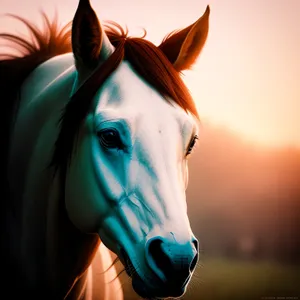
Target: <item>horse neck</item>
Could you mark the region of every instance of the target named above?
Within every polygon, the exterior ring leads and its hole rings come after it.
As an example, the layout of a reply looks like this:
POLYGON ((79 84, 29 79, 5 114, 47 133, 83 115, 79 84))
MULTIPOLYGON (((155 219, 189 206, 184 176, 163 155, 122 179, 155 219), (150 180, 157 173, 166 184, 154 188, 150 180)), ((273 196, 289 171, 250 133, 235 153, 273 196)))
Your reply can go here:
POLYGON ((64 208, 64 191, 61 176, 59 172, 53 181, 53 172, 47 168, 58 132, 57 125, 61 111, 68 100, 74 81, 74 70, 65 75, 57 76, 63 73, 70 65, 73 60, 71 56, 46 62, 31 74, 22 88, 22 101, 15 125, 10 156, 10 181, 14 194, 13 201, 18 210, 17 215, 19 219, 14 239, 18 241, 15 246, 14 255, 23 270, 25 285, 32 291, 40 290, 40 288, 47 288, 55 294, 52 298, 63 298, 78 279, 84 280, 84 275, 99 244, 99 236, 83 234, 73 226, 68 217, 64 208), (44 79, 46 73, 48 78, 44 79))
POLYGON ((65 297, 69 291, 69 298, 73 300, 73 296, 81 294, 85 288, 85 284, 88 268, 92 261, 100 243, 99 235, 85 234, 81 232, 70 222, 65 209, 63 199, 63 177, 60 181, 57 177, 55 181, 59 180, 61 185, 59 189, 61 191, 58 195, 54 195, 57 191, 52 195, 49 204, 47 230, 46 250, 47 270, 49 278, 48 283, 50 290, 57 290, 60 295, 54 295, 65 297))

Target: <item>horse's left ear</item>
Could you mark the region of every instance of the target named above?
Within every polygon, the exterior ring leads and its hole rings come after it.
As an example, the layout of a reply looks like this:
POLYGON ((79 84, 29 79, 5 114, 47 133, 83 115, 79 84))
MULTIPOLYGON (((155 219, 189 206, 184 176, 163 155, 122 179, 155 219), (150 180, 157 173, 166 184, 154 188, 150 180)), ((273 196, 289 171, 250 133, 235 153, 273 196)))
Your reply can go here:
POLYGON ((78 71, 82 71, 86 69, 91 70, 98 66, 99 61, 104 61, 111 55, 114 50, 114 48, 110 42, 101 25, 96 14, 92 8, 90 4, 89 0, 80 0, 78 6, 77 10, 74 17, 72 25, 72 47, 76 65, 78 71))
POLYGON ((210 8, 211 7, 207 6, 205 13, 194 23, 186 28, 173 34, 168 35, 164 40, 159 47, 164 53, 177 71, 182 71, 190 68, 194 64, 200 53, 203 48, 206 41, 209 29, 209 20, 210 8))

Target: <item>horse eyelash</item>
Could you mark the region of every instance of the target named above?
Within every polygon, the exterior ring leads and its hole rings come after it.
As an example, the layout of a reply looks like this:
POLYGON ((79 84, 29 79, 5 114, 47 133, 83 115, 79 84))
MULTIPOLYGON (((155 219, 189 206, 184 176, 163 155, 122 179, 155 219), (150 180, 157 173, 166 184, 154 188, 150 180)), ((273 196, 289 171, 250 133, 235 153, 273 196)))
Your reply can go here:
POLYGON ((195 134, 191 139, 188 146, 186 153, 186 156, 190 155, 194 149, 197 144, 197 141, 199 138, 197 134, 195 134), (191 147, 192 142, 194 142, 194 145, 191 147))

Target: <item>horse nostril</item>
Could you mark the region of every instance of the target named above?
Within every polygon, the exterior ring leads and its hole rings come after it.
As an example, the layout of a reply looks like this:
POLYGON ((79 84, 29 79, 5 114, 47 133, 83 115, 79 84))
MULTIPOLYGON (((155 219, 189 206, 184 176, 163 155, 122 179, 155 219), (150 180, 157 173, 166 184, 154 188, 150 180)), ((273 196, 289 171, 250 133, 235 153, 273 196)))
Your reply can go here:
POLYGON ((164 281, 168 281, 180 285, 180 287, 185 285, 190 276, 190 272, 194 270, 198 260, 198 255, 195 251, 198 247, 196 243, 188 243, 184 245, 176 244, 165 242, 159 237, 149 240, 148 245, 147 260, 149 265, 156 275, 160 277, 164 281))
POLYGON ((199 243, 197 239, 193 239, 192 243, 193 243, 195 248, 198 254, 199 248, 199 243))
POLYGON ((196 253, 195 257, 194 257, 190 266, 190 271, 192 272, 195 268, 197 264, 198 260, 198 253, 196 253))
POLYGON ((149 253, 152 257, 158 269, 159 269, 163 272, 166 277, 172 272, 172 263, 170 259, 163 250, 161 246, 163 242, 159 239, 154 239, 150 242, 149 247, 149 253))
POLYGON ((199 249, 199 244, 197 240, 196 239, 191 243, 193 243, 196 250, 196 254, 192 261, 191 265, 190 266, 190 271, 192 272, 195 268, 197 264, 199 255, 198 251, 199 253, 198 247, 199 249))

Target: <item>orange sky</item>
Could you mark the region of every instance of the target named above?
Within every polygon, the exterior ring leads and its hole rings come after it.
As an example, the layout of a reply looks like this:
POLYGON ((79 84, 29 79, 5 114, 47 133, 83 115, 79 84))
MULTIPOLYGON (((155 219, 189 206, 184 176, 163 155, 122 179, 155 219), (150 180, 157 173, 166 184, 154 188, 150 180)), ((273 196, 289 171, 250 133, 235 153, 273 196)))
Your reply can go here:
MULTIPOLYGON (((157 44, 169 31, 189 25, 203 13, 207 4, 211 5, 211 19, 210 32, 205 49, 193 70, 185 73, 185 81, 193 95, 202 118, 226 126, 243 135, 246 139, 267 145, 300 145, 300 0, 255 0, 251 1, 241 0, 147 0, 90 0, 101 20, 110 19, 129 26, 134 34, 139 33, 139 27, 146 27, 149 39, 157 44)), ((52 16, 56 6, 62 24, 73 18, 78 2, 74 0, 1 0, 0 13, 14 13, 39 22, 39 8, 43 9, 52 16)), ((23 32, 23 28, 17 22, 1 16, 0 23, 1 31, 6 30, 23 32)))

